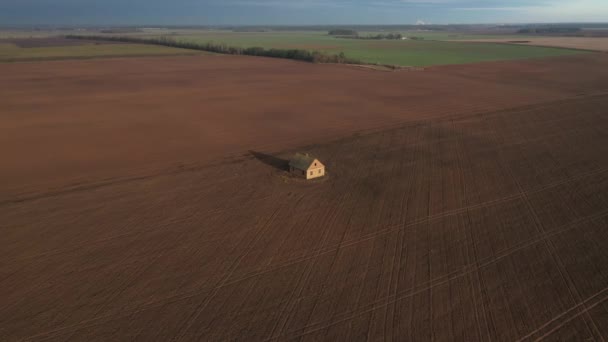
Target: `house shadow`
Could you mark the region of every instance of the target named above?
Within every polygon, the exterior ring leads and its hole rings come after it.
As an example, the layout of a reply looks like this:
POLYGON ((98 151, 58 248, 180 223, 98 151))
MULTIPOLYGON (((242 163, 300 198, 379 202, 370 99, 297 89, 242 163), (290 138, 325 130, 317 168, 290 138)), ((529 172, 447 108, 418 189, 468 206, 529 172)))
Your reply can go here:
POLYGON ((289 171, 289 161, 284 159, 283 159, 270 155, 255 151, 250 150, 249 153, 256 159, 263 163, 281 171, 289 171))

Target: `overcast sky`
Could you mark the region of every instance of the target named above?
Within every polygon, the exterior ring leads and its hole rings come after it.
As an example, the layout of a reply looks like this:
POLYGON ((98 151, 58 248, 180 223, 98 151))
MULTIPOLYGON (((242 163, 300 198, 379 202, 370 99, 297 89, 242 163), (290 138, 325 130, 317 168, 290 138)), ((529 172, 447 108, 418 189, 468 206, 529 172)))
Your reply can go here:
POLYGON ((86 24, 122 24, 141 25, 145 24, 206 25, 270 24, 279 25, 351 24, 412 24, 418 21, 435 24, 458 23, 511 23, 534 22, 608 22, 608 0, 0 0, 0 25, 61 24, 81 25, 86 24))

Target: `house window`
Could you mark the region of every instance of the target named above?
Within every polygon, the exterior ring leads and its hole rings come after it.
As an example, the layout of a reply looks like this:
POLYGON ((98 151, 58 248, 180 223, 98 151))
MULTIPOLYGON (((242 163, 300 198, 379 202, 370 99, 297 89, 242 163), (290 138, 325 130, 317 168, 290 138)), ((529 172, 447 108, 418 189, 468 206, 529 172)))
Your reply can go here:
POLYGON ((319 168, 318 173, 321 174, 321 170, 319 168))
POLYGON ((312 176, 313 175, 313 171, 310 171, 310 175, 312 176))

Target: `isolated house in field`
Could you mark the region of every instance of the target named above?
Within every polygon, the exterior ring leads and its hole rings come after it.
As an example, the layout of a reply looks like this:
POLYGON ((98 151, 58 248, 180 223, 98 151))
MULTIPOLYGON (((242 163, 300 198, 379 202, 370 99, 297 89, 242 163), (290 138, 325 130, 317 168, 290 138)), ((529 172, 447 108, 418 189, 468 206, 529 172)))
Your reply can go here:
POLYGON ((306 154, 296 153, 289 163, 289 169, 291 174, 308 179, 311 179, 325 176, 325 166, 317 159, 306 154))

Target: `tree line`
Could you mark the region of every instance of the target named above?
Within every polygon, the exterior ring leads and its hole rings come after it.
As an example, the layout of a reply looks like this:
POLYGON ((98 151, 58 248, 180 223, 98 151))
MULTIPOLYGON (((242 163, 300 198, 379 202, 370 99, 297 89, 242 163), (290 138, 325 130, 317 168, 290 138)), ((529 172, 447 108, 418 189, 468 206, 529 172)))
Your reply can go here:
POLYGON ((583 30, 579 27, 530 27, 528 28, 523 28, 517 31, 517 33, 522 34, 562 34, 577 33, 583 30))
POLYGON ((403 37, 403 35, 398 33, 391 33, 387 34, 381 34, 365 36, 360 36, 352 37, 356 39, 371 40, 401 40, 403 37))
POLYGON ((346 57, 342 52, 338 54, 328 54, 317 51, 312 51, 301 49, 280 49, 272 48, 268 49, 260 47, 250 47, 246 48, 229 46, 223 43, 215 43, 211 42, 203 43, 199 43, 180 41, 168 37, 152 38, 144 38, 120 36, 71 35, 68 35, 64 38, 71 39, 75 39, 99 41, 109 41, 129 43, 157 45, 185 49, 204 51, 222 54, 258 56, 266 57, 290 59, 316 63, 360 64, 365 64, 358 60, 346 57))
POLYGON ((345 29, 336 29, 328 32, 328 35, 337 37, 338 38, 356 39, 367 40, 401 40, 404 36, 399 33, 392 33, 384 34, 380 33, 375 35, 360 35, 357 31, 345 29))

